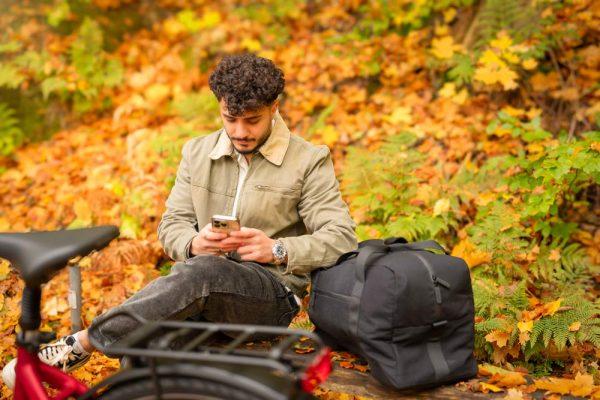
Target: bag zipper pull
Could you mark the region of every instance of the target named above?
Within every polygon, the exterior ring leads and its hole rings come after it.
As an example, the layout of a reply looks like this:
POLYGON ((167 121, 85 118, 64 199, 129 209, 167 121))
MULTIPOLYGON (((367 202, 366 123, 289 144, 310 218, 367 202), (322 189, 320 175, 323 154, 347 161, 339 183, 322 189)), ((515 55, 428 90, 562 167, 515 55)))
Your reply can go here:
POLYGON ((440 285, 446 288, 446 289, 450 289, 450 284, 446 281, 440 278, 435 275, 432 275, 432 279, 435 285, 440 285))

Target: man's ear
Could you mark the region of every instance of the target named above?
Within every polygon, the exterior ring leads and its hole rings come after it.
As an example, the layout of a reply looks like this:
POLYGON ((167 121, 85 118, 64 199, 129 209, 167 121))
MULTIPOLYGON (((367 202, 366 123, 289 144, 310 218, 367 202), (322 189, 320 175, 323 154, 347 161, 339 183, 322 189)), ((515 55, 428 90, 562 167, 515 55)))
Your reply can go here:
POLYGON ((274 114, 276 113, 279 105, 279 99, 278 99, 274 101, 271 107, 271 113, 274 114))

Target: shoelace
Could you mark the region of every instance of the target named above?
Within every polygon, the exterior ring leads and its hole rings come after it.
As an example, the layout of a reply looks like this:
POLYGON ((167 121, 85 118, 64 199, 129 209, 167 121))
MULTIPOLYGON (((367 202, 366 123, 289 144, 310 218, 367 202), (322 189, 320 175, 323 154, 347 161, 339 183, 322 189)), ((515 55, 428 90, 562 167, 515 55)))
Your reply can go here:
POLYGON ((46 346, 41 352, 46 361, 50 365, 56 365, 61 364, 63 371, 66 371, 68 361, 75 360, 73 348, 69 345, 62 341, 55 344, 51 344, 46 346))

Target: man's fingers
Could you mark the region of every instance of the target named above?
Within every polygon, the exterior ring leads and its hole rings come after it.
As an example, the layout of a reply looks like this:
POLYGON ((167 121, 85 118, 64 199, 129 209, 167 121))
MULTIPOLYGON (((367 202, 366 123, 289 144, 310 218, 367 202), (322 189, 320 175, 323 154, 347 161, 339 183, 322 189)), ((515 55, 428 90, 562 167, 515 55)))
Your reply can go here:
POLYGON ((227 237, 228 238, 224 239, 220 242, 222 246, 225 246, 234 245, 238 247, 245 243, 244 242, 241 238, 227 237))
POLYGON ((243 227, 238 231, 233 231, 229 234, 233 237, 244 238, 250 238, 255 236, 261 231, 257 229, 251 228, 243 227))
POLYGON ((259 255, 259 253, 257 252, 250 252, 250 253, 243 255, 240 257, 242 261, 255 261, 258 259, 259 255))
POLYGON ((251 245, 248 245, 240 247, 237 250, 238 254, 242 255, 246 255, 254 252, 257 251, 257 246, 251 245))
POLYGON ((229 236, 225 233, 221 233, 217 232, 207 231, 205 234, 205 239, 209 240, 210 241, 220 241, 228 237, 229 236))

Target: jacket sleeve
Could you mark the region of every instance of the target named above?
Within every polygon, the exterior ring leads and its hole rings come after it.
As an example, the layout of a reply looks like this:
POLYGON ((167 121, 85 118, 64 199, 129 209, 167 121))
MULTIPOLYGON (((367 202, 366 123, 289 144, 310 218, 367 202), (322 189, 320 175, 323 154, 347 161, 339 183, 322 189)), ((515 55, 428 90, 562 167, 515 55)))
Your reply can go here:
POLYGON ((190 142, 188 142, 183 146, 182 153, 182 158, 179 165, 174 186, 171 191, 166 202, 166 210, 162 216, 161 220, 158 227, 158 237, 167 255, 177 261, 182 261, 190 257, 189 250, 192 239, 199 233, 196 229, 197 221, 192 201, 190 181, 189 164, 190 142))
POLYGON ((313 158, 306 174, 298 207, 298 212, 310 234, 294 237, 280 238, 288 253, 288 260, 286 273, 305 274, 317 268, 330 266, 334 264, 342 253, 357 249, 357 240, 354 230, 356 226, 350 215, 347 205, 343 200, 339 188, 339 184, 336 178, 330 153, 328 147, 322 146, 313 158))

